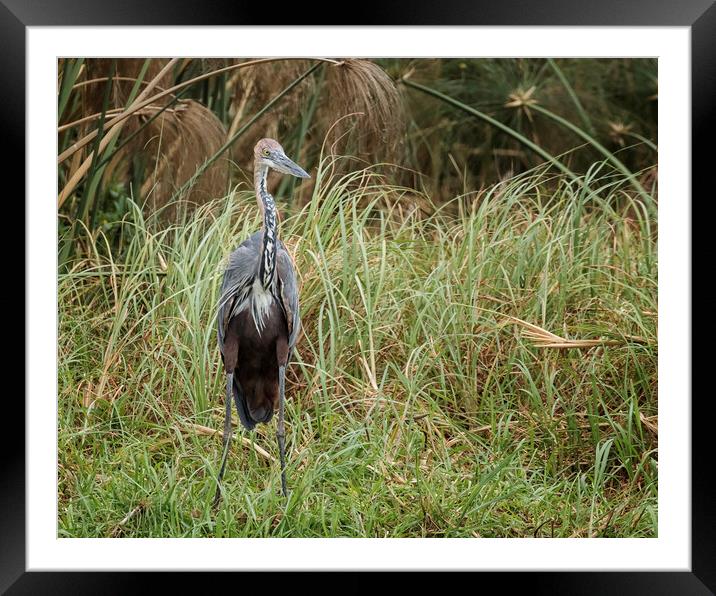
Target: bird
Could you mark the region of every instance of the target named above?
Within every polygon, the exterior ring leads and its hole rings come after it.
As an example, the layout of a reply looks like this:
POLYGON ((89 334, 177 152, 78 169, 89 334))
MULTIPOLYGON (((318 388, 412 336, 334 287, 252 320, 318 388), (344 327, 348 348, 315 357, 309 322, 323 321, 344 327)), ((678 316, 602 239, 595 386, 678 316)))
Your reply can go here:
POLYGON ((309 174, 288 158, 280 144, 275 139, 263 138, 254 147, 254 183, 257 201, 263 217, 263 226, 230 254, 224 273, 217 312, 218 342, 223 362, 226 382, 226 396, 222 462, 218 476, 214 507, 221 501, 221 483, 227 462, 232 431, 232 397, 242 426, 251 431, 258 423, 268 423, 278 408, 277 437, 281 470, 281 488, 283 496, 287 497, 286 478, 284 413, 286 368, 298 338, 301 326, 298 289, 295 267, 286 247, 278 237, 278 214, 274 199, 267 189, 267 177, 270 169, 300 178, 310 178, 309 174))

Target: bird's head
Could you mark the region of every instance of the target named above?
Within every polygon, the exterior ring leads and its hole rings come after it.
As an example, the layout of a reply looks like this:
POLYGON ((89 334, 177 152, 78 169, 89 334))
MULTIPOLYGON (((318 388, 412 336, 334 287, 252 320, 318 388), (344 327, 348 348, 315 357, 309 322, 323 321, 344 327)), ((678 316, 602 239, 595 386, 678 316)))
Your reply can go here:
POLYGON ((301 178, 310 178, 310 175, 286 156, 284 150, 278 142, 269 138, 265 138, 258 141, 254 149, 255 163, 278 171, 282 173, 292 175, 301 178))

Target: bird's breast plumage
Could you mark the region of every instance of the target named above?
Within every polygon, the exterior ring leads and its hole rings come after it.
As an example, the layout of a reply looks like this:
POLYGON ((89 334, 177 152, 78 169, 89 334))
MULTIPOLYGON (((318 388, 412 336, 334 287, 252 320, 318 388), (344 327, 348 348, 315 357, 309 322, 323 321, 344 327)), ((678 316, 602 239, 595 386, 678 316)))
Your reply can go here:
POLYGON ((248 301, 250 304, 252 318, 258 332, 260 335, 266 324, 266 319, 269 313, 270 308, 275 299, 274 293, 271 287, 265 288, 262 282, 256 277, 249 293, 248 301))
POLYGON ((247 310, 251 313, 251 319, 260 335, 267 326, 269 317, 279 313, 285 321, 280 322, 288 329, 290 348, 295 345, 300 327, 297 281, 292 261, 281 240, 274 236, 270 239, 277 243, 273 261, 273 275, 268 287, 264 286, 261 274, 262 245, 265 238, 260 230, 248 238, 230 255, 223 279, 218 317, 218 336, 219 346, 223 345, 225 333, 231 319, 247 310), (274 304, 278 307, 278 311, 272 308, 274 304))

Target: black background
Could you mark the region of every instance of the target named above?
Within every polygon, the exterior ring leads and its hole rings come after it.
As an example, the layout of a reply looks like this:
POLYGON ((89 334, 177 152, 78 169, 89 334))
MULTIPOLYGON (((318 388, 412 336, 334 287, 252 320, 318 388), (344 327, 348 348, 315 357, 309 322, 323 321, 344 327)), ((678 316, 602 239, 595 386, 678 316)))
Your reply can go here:
MULTIPOLYGON (((714 125, 713 106, 716 102, 716 9, 711 0, 491 0, 461 0, 346 3, 320 0, 275 4, 269 2, 164 0, 0 0, 1 141, 7 151, 0 170, 3 206, 17 209, 27 228, 23 207, 25 152, 25 32, 26 26, 128 25, 376 25, 691 26, 692 44, 692 196, 698 197, 701 229, 709 223, 702 210, 715 199, 712 180, 714 125)), ((11 594, 74 594, 170 592, 284 592, 321 591, 363 593, 371 586, 395 581, 399 592, 410 592, 415 578, 425 590, 589 594, 713 594, 716 590, 716 497, 711 483, 714 467, 714 422, 713 389, 698 391, 692 383, 692 395, 677 396, 685 403, 692 397, 692 572, 574 572, 453 574, 401 574, 389 577, 384 573, 264 573, 218 574, 198 573, 80 572, 25 572, 25 500, 24 405, 7 372, 3 377, 0 465, 0 592, 11 594)), ((25 309, 24 270, 20 241, 4 237, 3 270, 6 277, 5 298, 14 298, 18 305, 13 312, 3 299, 3 337, 7 354, 24 354, 26 366, 33 356, 10 339, 7 323, 20 318, 7 313, 23 311, 26 319, 33 315, 25 309)), ((707 341, 707 348, 697 349, 692 335, 692 371, 713 369, 709 335, 704 327, 698 331, 707 341)), ((692 249, 693 270, 710 274, 714 269, 709 249, 692 249)), ((692 238, 709 237, 710 230, 701 235, 692 225, 692 238)), ((684 196, 685 209, 690 203, 693 222, 693 200, 684 196)), ((55 363, 48 363, 48 373, 53 375, 55 363)))

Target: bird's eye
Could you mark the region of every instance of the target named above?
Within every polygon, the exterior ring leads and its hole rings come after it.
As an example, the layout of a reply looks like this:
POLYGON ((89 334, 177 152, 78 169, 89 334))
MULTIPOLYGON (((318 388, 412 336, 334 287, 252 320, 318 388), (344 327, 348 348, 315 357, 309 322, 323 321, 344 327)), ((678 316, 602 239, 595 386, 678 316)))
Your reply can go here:
POLYGON ((267 157, 271 154, 270 153, 269 149, 264 149, 263 152, 262 152, 265 157, 267 157))

